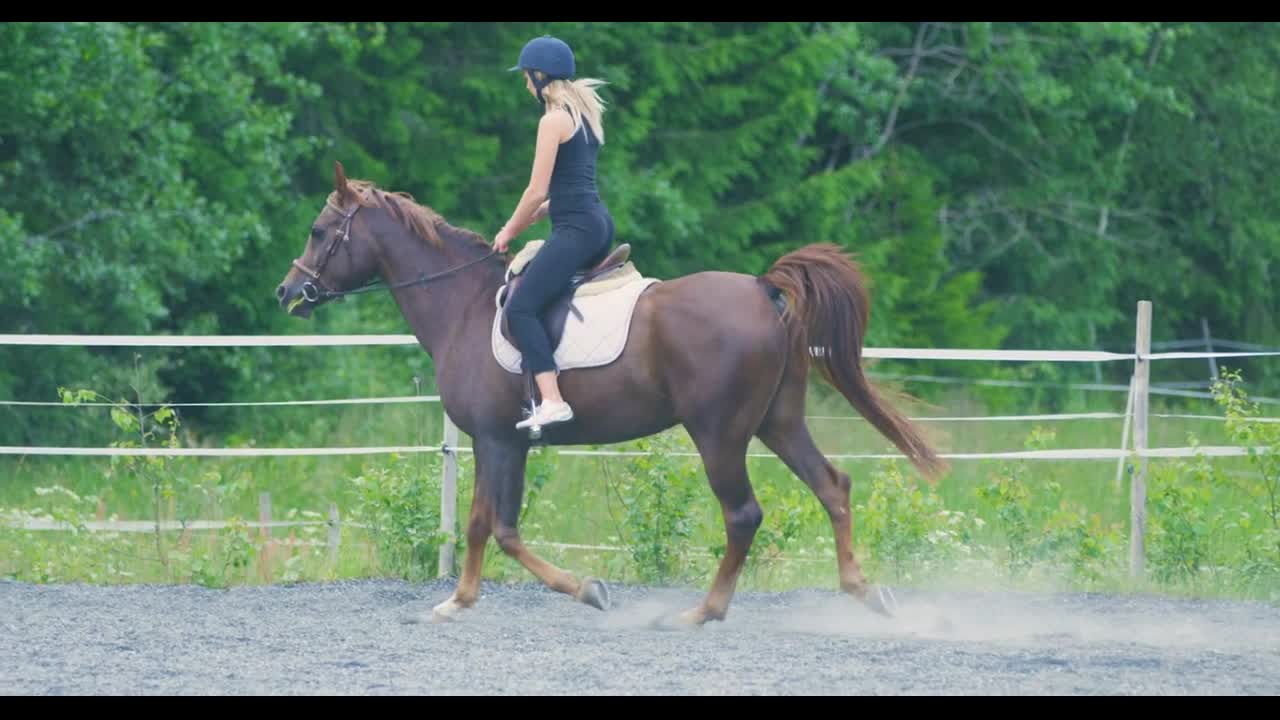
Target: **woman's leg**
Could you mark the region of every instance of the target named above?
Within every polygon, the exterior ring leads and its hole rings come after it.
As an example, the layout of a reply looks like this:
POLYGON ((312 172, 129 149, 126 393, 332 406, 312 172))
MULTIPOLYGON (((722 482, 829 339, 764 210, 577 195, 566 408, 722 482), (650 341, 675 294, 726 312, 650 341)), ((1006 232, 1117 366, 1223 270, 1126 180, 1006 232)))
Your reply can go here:
POLYGON ((572 275, 588 264, 591 259, 599 254, 602 237, 597 233, 588 233, 577 227, 561 225, 554 228, 549 239, 531 262, 517 291, 508 303, 506 308, 510 329, 520 347, 523 364, 533 372, 544 402, 556 405, 563 404, 556 379, 557 370, 551 345, 539 316, 547 305, 566 290, 572 275))

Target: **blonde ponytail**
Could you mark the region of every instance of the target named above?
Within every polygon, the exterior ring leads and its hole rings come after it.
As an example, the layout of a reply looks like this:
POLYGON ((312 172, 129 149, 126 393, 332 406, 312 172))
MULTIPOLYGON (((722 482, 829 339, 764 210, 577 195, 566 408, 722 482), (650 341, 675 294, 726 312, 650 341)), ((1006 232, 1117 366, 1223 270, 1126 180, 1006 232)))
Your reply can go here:
MULTIPOLYGON (((548 110, 559 108, 566 110, 574 120, 575 132, 586 120, 600 144, 604 144, 605 136, 602 119, 605 108, 605 102, 596 91, 597 87, 607 84, 605 81, 591 78, 583 78, 571 81, 559 79, 551 81, 542 91, 548 110)), ((545 81, 545 76, 539 71, 533 71, 539 82, 545 81)))

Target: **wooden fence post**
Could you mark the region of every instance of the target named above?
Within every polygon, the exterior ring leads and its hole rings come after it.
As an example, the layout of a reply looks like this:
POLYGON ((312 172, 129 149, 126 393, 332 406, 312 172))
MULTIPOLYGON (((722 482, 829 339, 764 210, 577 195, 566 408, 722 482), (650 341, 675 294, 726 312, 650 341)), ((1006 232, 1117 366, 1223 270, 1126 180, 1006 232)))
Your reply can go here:
POLYGON ((1147 465, 1146 455, 1148 436, 1149 387, 1152 309, 1151 301, 1139 301, 1136 328, 1135 350, 1136 354, 1133 385, 1134 391, 1134 449, 1138 455, 1136 468, 1131 483, 1130 573, 1131 579, 1140 579, 1144 576, 1145 548, 1146 490, 1145 485, 1147 465))
POLYGON ((261 492, 259 500, 260 539, 262 542, 262 551, 259 566, 260 576, 265 583, 271 583, 272 540, 271 535, 272 531, 269 525, 271 521, 271 498, 269 492, 261 492))
POLYGON ((441 489, 441 531, 445 536, 439 550, 438 577, 452 576, 454 570, 456 539, 455 535, 457 494, 457 479, 458 469, 456 449, 458 445, 458 429, 453 423, 446 412, 442 411, 444 426, 442 457, 443 475, 441 489))

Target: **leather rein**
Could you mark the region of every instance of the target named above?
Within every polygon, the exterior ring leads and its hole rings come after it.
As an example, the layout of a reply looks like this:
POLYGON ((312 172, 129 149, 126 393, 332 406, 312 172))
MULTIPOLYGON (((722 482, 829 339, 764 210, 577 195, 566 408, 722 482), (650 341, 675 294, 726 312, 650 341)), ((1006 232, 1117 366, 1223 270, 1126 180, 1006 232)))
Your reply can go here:
POLYGON ((484 261, 499 253, 495 247, 488 254, 453 268, 430 275, 423 275, 416 279, 388 285, 382 281, 375 281, 355 289, 343 291, 330 289, 322 280, 321 276, 330 259, 336 254, 339 247, 350 240, 350 231, 354 216, 361 207, 358 203, 349 213, 326 200, 326 205, 342 215, 343 221, 340 232, 331 240, 317 268, 313 269, 307 266, 300 257, 293 260, 292 265, 312 279, 304 282, 301 289, 304 299, 314 304, 333 298, 342 298, 348 295, 358 294, 380 290, 393 290, 427 283, 454 273, 484 261))

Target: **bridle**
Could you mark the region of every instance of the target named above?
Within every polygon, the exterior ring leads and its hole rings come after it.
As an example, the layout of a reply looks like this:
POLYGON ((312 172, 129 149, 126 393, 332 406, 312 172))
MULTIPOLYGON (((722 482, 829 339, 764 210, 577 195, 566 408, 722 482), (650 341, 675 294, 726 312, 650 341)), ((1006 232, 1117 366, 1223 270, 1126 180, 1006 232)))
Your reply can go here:
POLYGON ((335 235, 321 259, 318 267, 314 269, 307 266, 300 257, 292 261, 293 266, 312 279, 303 283, 301 289, 304 299, 314 304, 332 298, 341 298, 347 295, 358 294, 383 289, 392 290, 419 284, 424 284, 482 262, 497 254, 496 248, 481 257, 458 266, 429 276, 424 275, 414 280, 400 282, 393 285, 386 285, 379 281, 374 281, 354 290, 340 291, 331 289, 321 280, 321 276, 330 259, 335 255, 340 245, 348 243, 353 219, 361 206, 357 203, 349 213, 326 199, 326 205, 342 215, 343 223, 339 233, 335 235))
POLYGON ((322 298, 341 295, 345 293, 332 290, 326 286, 320 277, 332 256, 336 254, 338 247, 349 240, 350 228, 354 217, 361 206, 357 203, 349 214, 327 200, 325 205, 332 208, 342 216, 343 222, 340 232, 331 240, 326 251, 322 257, 318 267, 314 270, 303 263, 301 257, 295 258, 292 262, 293 266, 312 279, 303 283, 301 290, 305 300, 317 304, 322 298))

